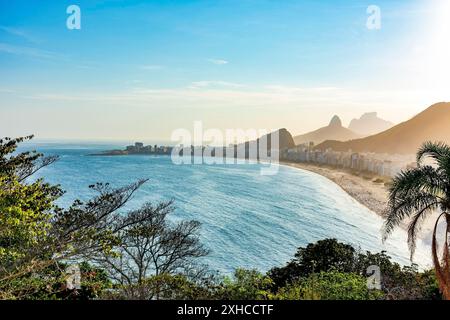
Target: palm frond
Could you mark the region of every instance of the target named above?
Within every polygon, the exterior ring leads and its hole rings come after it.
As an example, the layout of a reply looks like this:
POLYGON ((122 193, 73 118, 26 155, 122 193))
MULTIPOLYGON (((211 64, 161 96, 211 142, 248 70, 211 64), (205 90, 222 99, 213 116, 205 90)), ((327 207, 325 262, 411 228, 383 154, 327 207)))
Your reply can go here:
POLYGON ((438 171, 445 174, 447 182, 448 184, 450 181, 450 146, 442 142, 425 142, 419 150, 417 154, 417 162, 420 167, 423 161, 427 156, 433 159, 438 166, 438 171))
MULTIPOLYGON (((426 213, 427 209, 439 205, 440 201, 434 195, 423 192, 418 192, 418 193, 406 195, 407 196, 401 197, 397 196, 396 198, 389 202, 388 210, 385 214, 385 220, 382 231, 383 237, 383 241, 385 241, 395 228, 406 218, 414 214, 419 214, 419 216, 426 213), (419 212, 424 211, 421 213, 419 212)), ((420 220, 418 217, 417 222, 420 220)), ((417 228, 417 224, 415 227, 417 228)))
POLYGON ((428 193, 433 194, 440 198, 442 194, 444 194, 447 187, 447 180, 445 176, 440 173, 437 169, 430 166, 421 166, 407 171, 403 171, 393 179, 392 183, 389 189, 389 201, 393 203, 397 197, 404 197, 411 194, 424 191, 428 193))
POLYGON ((424 166, 401 172, 398 176, 394 178, 389 190, 388 208, 385 214, 386 220, 383 229, 383 240, 385 240, 395 227, 399 225, 404 219, 416 213, 416 216, 411 231, 410 248, 414 248, 415 232, 418 226, 418 222, 421 221, 420 217, 427 212, 428 208, 437 208, 441 203, 445 202, 446 181, 436 169, 430 166, 424 166))
POLYGON ((449 159, 450 157, 450 146, 443 142, 435 142, 427 141, 420 147, 418 151, 416 156, 417 162, 418 164, 423 163, 422 162, 425 157, 430 157, 435 160, 439 161, 443 159, 449 159))
POLYGON ((412 262, 415 251, 417 236, 421 229, 421 223, 427 218, 428 214, 439 207, 439 203, 437 201, 429 204, 422 209, 415 213, 408 226, 408 245, 410 252, 410 259, 412 262))

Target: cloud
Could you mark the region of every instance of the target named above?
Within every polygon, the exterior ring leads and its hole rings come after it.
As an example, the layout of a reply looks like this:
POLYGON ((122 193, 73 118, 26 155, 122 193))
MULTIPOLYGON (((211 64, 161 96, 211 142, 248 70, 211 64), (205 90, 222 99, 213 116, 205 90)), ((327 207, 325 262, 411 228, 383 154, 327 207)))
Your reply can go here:
POLYGON ((59 57, 58 55, 52 52, 29 47, 12 45, 7 43, 0 43, 0 52, 2 52, 15 55, 20 55, 38 58, 50 59, 54 59, 59 57))
POLYGON ((144 81, 137 79, 133 79, 129 80, 127 80, 126 79, 125 84, 129 85, 132 84, 134 85, 142 83, 144 81))
POLYGON ((139 69, 150 71, 163 69, 164 67, 160 65, 143 65, 139 67, 141 68, 139 69))
MULTIPOLYGON (((20 91, 20 97, 17 93, 13 97, 21 99, 21 103, 29 103, 42 106, 59 106, 64 105, 70 108, 78 108, 82 106, 90 106, 99 110, 115 110, 112 114, 124 109, 136 112, 161 112, 165 109, 171 109, 177 114, 191 110, 195 110, 211 114, 220 109, 220 114, 241 114, 246 115, 253 114, 259 118, 259 111, 268 112, 277 119, 283 119, 291 125, 298 133, 310 130, 314 127, 323 124, 323 115, 331 117, 337 110, 344 121, 349 120, 368 110, 376 111, 394 121, 402 121, 406 116, 412 116, 428 105, 440 99, 426 91, 415 92, 380 89, 365 89, 325 86, 309 87, 274 84, 258 85, 244 84, 246 85, 228 83, 223 81, 199 81, 180 87, 150 87, 137 85, 120 91, 97 91, 83 90, 76 92, 64 92, 20 91), (298 123, 288 115, 300 119, 314 119, 307 123, 298 123), (396 106, 397 112, 391 113, 392 105, 396 106), (39 101, 38 105, 33 101, 39 101)), ((184 118, 173 117, 182 122, 184 118)))
POLYGON ((3 31, 15 36, 17 36, 25 39, 30 42, 34 43, 38 43, 40 41, 38 41, 32 36, 28 33, 21 29, 5 26, 0 25, 0 30, 4 30, 3 31))
POLYGON ((99 92, 74 94, 54 93, 39 93, 28 95, 29 99, 53 101, 71 101, 75 102, 86 101, 121 105, 122 104, 140 106, 186 106, 205 107, 209 108, 230 106, 249 107, 264 107, 271 106, 277 108, 285 106, 306 106, 325 105, 330 106, 341 105, 348 106, 355 97, 354 92, 340 88, 328 87, 292 87, 276 85, 253 86, 223 81, 196 81, 185 87, 171 88, 158 88, 136 87, 120 92, 113 93, 99 92))
POLYGON ((0 93, 12 94, 16 93, 16 91, 12 89, 4 88, 0 88, 0 93))
POLYGON ((223 81, 214 81, 208 80, 210 81, 196 81, 191 83, 188 87, 189 88, 194 89, 216 87, 220 87, 224 88, 228 87, 229 88, 240 88, 247 87, 244 85, 239 83, 235 83, 223 81))
POLYGON ((214 64, 219 65, 224 65, 229 63, 228 61, 221 59, 208 59, 208 61, 214 64))

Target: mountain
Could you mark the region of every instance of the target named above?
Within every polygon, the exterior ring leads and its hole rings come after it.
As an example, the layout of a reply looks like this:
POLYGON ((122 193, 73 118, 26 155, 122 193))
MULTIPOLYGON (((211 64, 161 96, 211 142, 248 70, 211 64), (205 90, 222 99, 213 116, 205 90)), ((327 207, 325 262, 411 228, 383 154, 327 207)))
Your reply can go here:
POLYGON ((288 149, 294 147, 295 147, 294 139, 287 129, 283 128, 273 132, 265 135, 261 137, 256 140, 245 142, 246 147, 247 149, 249 144, 259 143, 261 139, 267 138, 267 149, 271 149, 271 138, 272 134, 278 133, 279 141, 279 149, 288 149))
MULTIPOLYGON (((293 138, 291 134, 287 129, 283 128, 278 130, 279 138, 279 149, 286 149, 295 147, 295 143, 293 138)), ((268 141, 271 141, 271 134, 269 134, 267 135, 268 141)), ((267 143, 270 145, 270 142, 267 143)))
POLYGON ((361 116, 360 119, 353 119, 350 123, 348 128, 352 131, 361 135, 362 136, 367 136, 375 134, 386 130, 394 126, 394 123, 382 119, 378 117, 376 112, 369 112, 371 113, 366 113, 361 116))
POLYGON ((306 143, 314 142, 314 144, 317 144, 327 140, 334 140, 343 141, 358 138, 361 136, 354 132, 342 126, 342 123, 339 117, 335 115, 331 120, 328 126, 319 129, 302 135, 295 136, 294 141, 296 145, 306 143))
POLYGON ((450 103, 443 102, 433 105, 411 119, 405 122, 399 124, 383 132, 364 138, 344 142, 336 141, 326 141, 316 147, 322 150, 330 148, 336 151, 346 151, 351 150, 357 152, 368 152, 397 154, 414 154, 423 142, 428 141, 442 141, 450 144, 450 103))
MULTIPOLYGON (((249 159, 255 157, 259 159, 260 157, 259 151, 261 146, 265 146, 268 151, 275 149, 281 150, 295 147, 295 144, 291 134, 284 128, 278 130, 268 134, 264 135, 259 138, 255 140, 249 141, 235 145, 234 146, 234 157, 249 159), (272 135, 278 132, 278 137, 279 139, 278 144, 278 148, 272 147, 271 142, 272 135), (261 145, 261 140, 263 139, 264 144, 261 145)), ((260 155, 270 154, 269 152, 265 152, 260 155)))

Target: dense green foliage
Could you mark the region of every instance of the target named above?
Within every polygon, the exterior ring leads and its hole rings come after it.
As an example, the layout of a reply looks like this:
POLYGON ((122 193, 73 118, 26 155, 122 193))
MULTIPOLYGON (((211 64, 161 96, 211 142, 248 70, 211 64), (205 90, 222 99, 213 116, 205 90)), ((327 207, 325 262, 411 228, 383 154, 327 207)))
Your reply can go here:
POLYGON ((225 278, 217 290, 216 294, 220 299, 229 300, 263 300, 269 298, 270 294, 270 289, 273 283, 272 279, 268 276, 262 274, 255 270, 236 269, 233 278, 227 277, 225 278))
POLYGON ((341 272, 353 272, 355 268, 355 257, 356 251, 352 246, 340 243, 333 239, 327 239, 316 243, 309 244, 304 248, 299 248, 293 259, 285 267, 279 268, 274 268, 268 273, 274 282, 276 288, 282 287, 287 284, 295 282, 310 275, 310 274, 333 270, 341 272))
MULTIPOLYGON (((397 263, 391 261, 390 257, 383 252, 375 254, 368 252, 360 252, 348 244, 341 243, 334 239, 326 239, 308 245, 304 248, 299 248, 293 259, 283 267, 272 268, 268 273, 274 283, 274 288, 278 290, 283 287, 295 285, 305 281, 310 281, 311 277, 318 273, 327 273, 350 274, 357 283, 357 279, 363 277, 365 280, 369 274, 368 270, 370 266, 377 266, 380 270, 380 285, 382 293, 382 297, 389 299, 439 299, 440 296, 436 280, 431 272, 420 273, 415 265, 402 267, 397 263)), ((368 293, 368 297, 374 296, 368 293)))
MULTIPOLYGON (((9 268, 16 260, 24 259, 37 244, 46 239, 50 228, 51 210, 55 208, 54 202, 63 192, 56 186, 51 186, 40 180, 28 184, 22 183, 34 170, 40 164, 34 164, 41 156, 36 153, 28 152, 9 157, 7 156, 15 151, 16 144, 25 139, 21 138, 16 140, 0 140, 0 211, 2 215, 0 221, 0 265, 2 269, 9 268)), ((42 160, 42 164, 51 163, 52 159, 42 160)))
POLYGON ((321 272, 317 274, 313 273, 306 278, 296 283, 288 284, 287 286, 280 288, 273 298, 284 300, 370 300, 382 298, 384 294, 380 291, 367 289, 367 279, 363 276, 352 273, 346 273, 334 271, 328 272, 321 272))

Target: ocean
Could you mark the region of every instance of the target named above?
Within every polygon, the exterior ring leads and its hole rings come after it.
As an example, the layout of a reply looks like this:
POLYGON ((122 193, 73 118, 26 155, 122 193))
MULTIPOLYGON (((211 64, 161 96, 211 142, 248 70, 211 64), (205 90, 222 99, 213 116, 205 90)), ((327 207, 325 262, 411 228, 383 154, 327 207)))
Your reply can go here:
MULTIPOLYGON (((97 182, 107 182, 116 187, 124 186, 143 178, 149 178, 123 210, 135 209, 146 202, 155 202, 173 199, 176 210, 171 214, 171 220, 175 222, 185 219, 194 219, 201 222, 201 240, 211 253, 200 261, 223 274, 230 274, 237 267, 257 269, 264 272, 275 266, 281 266, 293 258, 297 248, 324 238, 335 238, 365 251, 379 252, 383 249, 396 261, 404 265, 410 264, 405 231, 397 230, 384 245, 381 241, 382 219, 357 202, 338 186, 320 175, 281 165, 276 175, 260 175, 262 164, 216 165, 174 165, 169 156, 88 156, 94 153, 115 148, 123 149, 124 145, 84 143, 40 143, 24 145, 21 149, 35 149, 47 155, 60 155, 59 161, 39 171, 35 178, 42 177, 48 182, 61 185, 66 193, 57 203, 62 206, 69 206, 74 199, 86 200, 94 195, 88 186, 97 182)), ((431 265, 428 245, 419 240, 414 262, 423 267, 431 265)))

